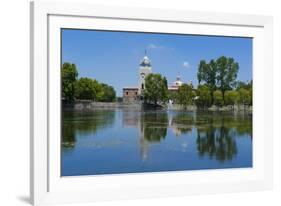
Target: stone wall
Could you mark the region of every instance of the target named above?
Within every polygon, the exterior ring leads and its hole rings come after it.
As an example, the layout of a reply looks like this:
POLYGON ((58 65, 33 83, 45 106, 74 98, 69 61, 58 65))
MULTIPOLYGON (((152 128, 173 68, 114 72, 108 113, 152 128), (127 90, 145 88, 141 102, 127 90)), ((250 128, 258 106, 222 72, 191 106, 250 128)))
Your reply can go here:
MULTIPOLYGON (((242 105, 237 105, 231 106, 231 105, 220 107, 218 107, 214 105, 212 107, 206 108, 205 109, 205 110, 212 111, 243 111, 247 112, 252 113, 252 106, 242 105)), ((172 107, 168 105, 167 104, 167 109, 172 110, 180 110, 195 111, 199 109, 200 110, 204 110, 204 108, 198 108, 194 105, 189 105, 185 108, 181 105, 177 104, 173 104, 172 107)))
POLYGON ((133 109, 137 110, 141 109, 141 104, 139 103, 132 103, 114 102, 95 102, 88 100, 79 100, 74 102, 68 103, 63 102, 63 108, 67 110, 67 109, 72 110, 103 110, 107 109, 109 110, 118 109, 122 109, 124 108, 129 109, 133 109))
POLYGON ((123 102, 127 103, 132 102, 130 103, 134 102, 137 102, 138 100, 138 88, 123 88, 123 102))
POLYGON ((208 108, 208 110, 213 111, 241 111, 252 112, 252 106, 242 105, 233 105, 235 106, 230 105, 221 107, 218 107, 213 105, 212 107, 208 108))
MULTIPOLYGON (((141 110, 143 105, 139 102, 95 102, 88 100, 79 100, 74 102, 68 103, 64 102, 62 107, 66 110, 105 110, 124 109, 141 110)), ((209 108, 205 108, 205 110, 214 111, 243 111, 252 113, 252 106, 236 105, 232 106, 227 106, 221 107, 213 106, 209 108)), ((199 109, 194 105, 190 105, 185 108, 181 105, 177 104, 169 105, 168 104, 162 109, 173 110, 178 110, 195 111, 199 109)), ((202 109, 201 107, 200 110, 202 109)))

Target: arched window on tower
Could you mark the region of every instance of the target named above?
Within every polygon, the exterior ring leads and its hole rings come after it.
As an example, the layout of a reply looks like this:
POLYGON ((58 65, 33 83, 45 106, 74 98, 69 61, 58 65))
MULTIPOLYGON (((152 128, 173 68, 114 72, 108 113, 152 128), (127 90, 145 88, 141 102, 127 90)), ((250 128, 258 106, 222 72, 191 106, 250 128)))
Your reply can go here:
POLYGON ((143 89, 144 89, 144 85, 143 82, 141 86, 142 88, 143 89))

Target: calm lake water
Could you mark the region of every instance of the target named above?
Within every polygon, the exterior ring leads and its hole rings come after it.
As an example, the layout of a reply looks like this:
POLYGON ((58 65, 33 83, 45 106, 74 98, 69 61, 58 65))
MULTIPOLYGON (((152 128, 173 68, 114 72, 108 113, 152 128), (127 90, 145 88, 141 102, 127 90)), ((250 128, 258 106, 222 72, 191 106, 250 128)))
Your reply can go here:
POLYGON ((212 169, 225 168, 239 168, 252 167, 252 117, 248 114, 220 113, 208 112, 164 111, 137 111, 115 110, 115 111, 75 112, 63 111, 62 146, 62 176, 85 175, 112 174, 123 173, 146 172, 174 171, 187 170, 212 169))

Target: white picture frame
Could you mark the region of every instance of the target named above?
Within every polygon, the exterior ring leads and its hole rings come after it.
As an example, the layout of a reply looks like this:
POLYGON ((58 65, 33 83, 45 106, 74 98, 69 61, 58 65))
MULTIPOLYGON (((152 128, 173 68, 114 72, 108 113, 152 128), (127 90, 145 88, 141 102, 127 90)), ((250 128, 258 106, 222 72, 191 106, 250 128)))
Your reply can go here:
POLYGON ((125 199, 202 194, 225 192, 237 192, 272 189, 273 180, 273 151, 273 96, 272 25, 272 17, 262 16, 168 10, 146 8, 113 7, 89 4, 65 3, 42 1, 33 1, 31 5, 31 136, 31 201, 35 205, 54 203, 63 203, 125 199), (254 89, 253 132, 254 139, 253 150, 253 168, 247 169, 208 170, 135 174, 65 177, 60 177, 60 89, 60 70, 55 68, 60 68, 60 28, 100 29, 107 30, 138 31, 213 35, 253 37, 254 41, 253 45, 253 85, 254 89))

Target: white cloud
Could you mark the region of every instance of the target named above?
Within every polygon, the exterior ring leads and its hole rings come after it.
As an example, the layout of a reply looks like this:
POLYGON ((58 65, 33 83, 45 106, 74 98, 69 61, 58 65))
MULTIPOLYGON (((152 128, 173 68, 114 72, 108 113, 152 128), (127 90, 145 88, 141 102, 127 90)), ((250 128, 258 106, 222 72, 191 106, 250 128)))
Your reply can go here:
POLYGON ((191 66, 190 65, 188 61, 184 61, 182 64, 183 67, 187 69, 191 66))
POLYGON ((164 46, 160 46, 152 43, 148 45, 147 48, 148 49, 164 49, 164 46))
POLYGON ((156 49, 158 47, 154 44, 150 44, 146 47, 149 49, 156 49))

